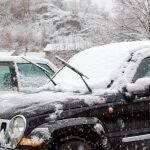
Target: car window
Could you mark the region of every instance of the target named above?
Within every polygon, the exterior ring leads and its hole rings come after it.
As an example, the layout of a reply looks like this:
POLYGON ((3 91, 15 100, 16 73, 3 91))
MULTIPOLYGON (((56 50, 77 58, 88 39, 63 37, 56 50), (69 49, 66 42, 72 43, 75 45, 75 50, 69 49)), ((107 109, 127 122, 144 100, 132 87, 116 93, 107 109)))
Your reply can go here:
MULTIPOLYGON (((24 87, 39 87, 48 83, 49 81, 49 80, 45 73, 38 67, 32 64, 28 63, 19 63, 17 64, 20 77, 21 86, 24 87)), ((46 64, 38 64, 43 67, 50 72, 49 75, 51 78, 52 74, 53 76, 55 72, 46 64)))
POLYGON ((134 76, 133 81, 134 83, 137 79, 145 77, 150 77, 150 58, 149 57, 144 59, 143 59, 138 68, 134 76))
POLYGON ((12 85, 11 70, 11 65, 13 64, 5 62, 0 62, 0 88, 1 92, 3 90, 11 90, 13 86, 12 85))
POLYGON ((53 69, 52 71, 52 67, 51 69, 47 64, 43 64, 39 63, 38 64, 43 67, 50 72, 49 75, 50 77, 54 75, 55 73, 53 69))

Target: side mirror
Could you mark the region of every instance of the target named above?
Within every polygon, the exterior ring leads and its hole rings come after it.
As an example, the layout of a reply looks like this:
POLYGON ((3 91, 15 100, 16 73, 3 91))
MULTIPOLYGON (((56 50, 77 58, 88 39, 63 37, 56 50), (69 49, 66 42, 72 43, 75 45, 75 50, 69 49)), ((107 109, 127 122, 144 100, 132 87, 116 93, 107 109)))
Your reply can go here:
POLYGON ((126 89, 129 94, 136 95, 150 95, 150 78, 149 77, 146 77, 138 79, 135 83, 129 83, 126 85, 126 89))

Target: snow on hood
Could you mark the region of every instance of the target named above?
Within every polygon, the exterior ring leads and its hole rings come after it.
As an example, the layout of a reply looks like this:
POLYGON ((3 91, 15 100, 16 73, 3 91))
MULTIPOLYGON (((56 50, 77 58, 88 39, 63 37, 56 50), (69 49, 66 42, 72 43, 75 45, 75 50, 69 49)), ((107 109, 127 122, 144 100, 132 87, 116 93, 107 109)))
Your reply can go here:
MULTIPOLYGON (((70 64, 79 70, 90 78, 90 80, 86 80, 90 86, 94 89, 98 89, 102 88, 105 89, 110 82, 115 78, 116 78, 121 71, 123 64, 127 62, 131 56, 133 52, 146 48, 150 47, 150 42, 148 41, 138 41, 134 42, 129 42, 115 43, 89 49, 83 51, 79 53, 72 57, 69 61, 70 64)), ((57 76, 53 79, 59 84, 55 88, 55 90, 64 91, 73 91, 78 89, 79 91, 83 91, 87 90, 85 86, 78 75, 76 74, 71 70, 66 67, 56 75, 57 76)))
POLYGON ((18 92, 14 93, 12 92, 8 94, 9 93, 1 94, 0 97, 0 114, 4 114, 8 112, 12 113, 14 111, 18 111, 32 113, 36 113, 33 111, 36 111, 40 109, 40 107, 43 107, 43 109, 47 109, 45 108, 51 109, 49 107, 52 106, 55 108, 55 111, 58 111, 58 108, 61 108, 63 111, 63 107, 59 106, 64 102, 78 100, 78 101, 82 100, 87 104, 100 103, 104 103, 104 98, 100 98, 99 96, 89 95, 80 95, 64 92, 66 93, 58 92, 53 92, 46 91, 42 92, 36 93, 35 94, 17 93, 18 92))

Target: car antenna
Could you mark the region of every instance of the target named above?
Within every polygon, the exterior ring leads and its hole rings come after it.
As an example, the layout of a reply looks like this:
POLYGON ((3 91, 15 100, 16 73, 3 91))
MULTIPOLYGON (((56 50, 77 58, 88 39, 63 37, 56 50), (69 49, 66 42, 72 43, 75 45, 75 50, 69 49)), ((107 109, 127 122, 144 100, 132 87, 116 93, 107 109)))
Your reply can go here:
POLYGON ((88 78, 86 79, 90 79, 88 77, 78 70, 72 66, 64 60, 61 58, 57 56, 54 57, 59 60, 60 62, 61 60, 61 63, 73 71, 79 75, 86 86, 89 92, 92 93, 92 90, 87 83, 83 77, 88 78))
POLYGON ((50 74, 50 72, 43 67, 35 63, 30 60, 29 60, 24 57, 21 58, 32 64, 36 66, 42 70, 50 80, 54 85, 55 87, 57 84, 55 82, 48 74, 50 74))

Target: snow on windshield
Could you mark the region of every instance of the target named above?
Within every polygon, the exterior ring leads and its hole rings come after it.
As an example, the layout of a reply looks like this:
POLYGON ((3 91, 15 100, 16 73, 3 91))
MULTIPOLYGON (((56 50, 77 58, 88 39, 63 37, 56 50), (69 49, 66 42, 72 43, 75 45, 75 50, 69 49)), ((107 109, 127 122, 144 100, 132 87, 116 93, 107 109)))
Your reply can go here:
MULTIPOLYGON (((131 52, 141 49, 145 47, 149 47, 150 46, 150 42, 148 41, 139 41, 137 42, 131 42, 115 43, 98 47, 90 48, 92 49, 85 50, 77 54, 69 60, 69 63, 76 68, 82 72, 90 78, 90 80, 87 80, 91 87, 96 88, 106 88, 109 83, 110 83, 112 78, 118 74, 118 73, 121 69, 122 64, 128 60, 131 56, 131 52)), ((72 85, 76 87, 85 87, 79 76, 69 69, 70 68, 65 67, 55 78, 56 83, 64 83, 67 85, 72 85)))

